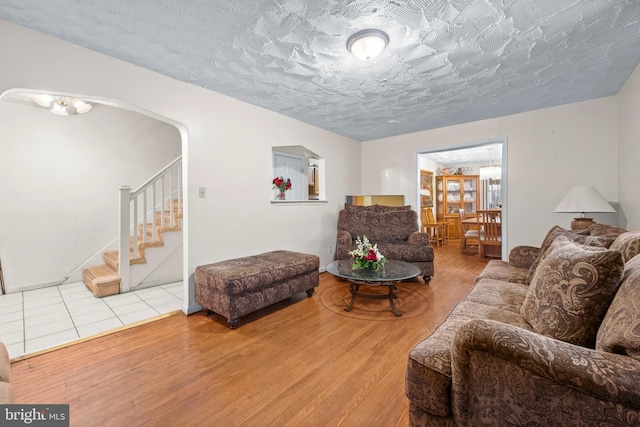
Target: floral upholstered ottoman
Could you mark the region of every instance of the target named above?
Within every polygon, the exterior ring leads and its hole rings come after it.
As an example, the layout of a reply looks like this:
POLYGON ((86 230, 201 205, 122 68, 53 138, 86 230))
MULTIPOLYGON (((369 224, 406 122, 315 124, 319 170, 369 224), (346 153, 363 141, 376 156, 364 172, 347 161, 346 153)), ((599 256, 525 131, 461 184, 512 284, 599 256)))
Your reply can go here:
POLYGON ((304 291, 310 297, 319 283, 319 256, 283 250, 278 250, 257 255, 234 259, 198 266, 195 272, 196 302, 204 308, 227 318, 231 329, 236 329, 240 317, 291 297, 304 291))

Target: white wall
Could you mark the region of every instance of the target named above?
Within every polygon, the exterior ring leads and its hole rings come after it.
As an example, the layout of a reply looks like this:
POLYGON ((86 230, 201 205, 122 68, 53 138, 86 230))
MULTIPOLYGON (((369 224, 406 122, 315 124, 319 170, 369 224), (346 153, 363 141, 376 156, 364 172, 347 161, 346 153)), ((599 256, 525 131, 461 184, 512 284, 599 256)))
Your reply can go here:
POLYGON ((118 235, 118 186, 123 185, 138 186, 160 169, 181 154, 180 135, 175 127, 136 113, 98 104, 88 114, 72 116, 57 116, 42 108, 0 102, 2 152, 0 156, 2 215, 0 223, 0 254, 7 291, 13 292, 48 284, 58 284, 118 235))
MULTIPOLYGON (((121 61, 0 21, 0 50, 3 54, 3 65, 0 69, 0 91, 16 87, 44 89, 114 98, 184 125, 186 139, 183 146, 184 163, 186 172, 185 266, 187 275, 192 276, 197 265, 278 249, 300 251, 319 255, 323 267, 334 258, 328 251, 329 246, 335 247, 337 214, 347 195, 360 193, 360 143, 355 141, 220 94, 178 81, 121 61), (277 145, 303 145, 325 159, 327 203, 288 205, 272 205, 272 172, 271 147, 277 145), (207 187, 207 198, 198 198, 198 187, 207 187)), ((189 304, 193 303, 193 287, 188 288, 189 304)))
MULTIPOLYGON (((617 102, 631 105, 628 115, 637 111, 637 70, 620 100, 612 97, 362 143, 358 142, 214 92, 190 85, 76 46, 0 21, 0 49, 3 53, 3 65, 0 69, 0 91, 20 87, 84 94, 116 99, 181 124, 185 130, 183 150, 185 160, 187 199, 185 266, 190 277, 197 265, 274 249, 288 249, 318 254, 324 267, 334 256, 326 250, 335 244, 337 214, 347 194, 404 194, 406 202, 416 205, 417 185, 416 152, 432 148, 444 148, 504 137, 508 139, 509 247, 519 244, 539 244, 545 232, 556 223, 568 227, 572 214, 555 214, 551 211, 572 185, 595 185, 607 200, 617 202, 618 129, 630 133, 621 144, 621 150, 631 151, 639 133, 633 119, 617 117, 617 102), (277 145, 302 145, 326 159, 327 204, 274 205, 270 203, 272 174, 271 147, 277 145), (199 200, 197 189, 207 187, 207 197, 199 200)), ((619 219, 613 214, 594 215, 599 222, 616 223, 619 219)), ((621 167, 621 176, 637 178, 637 173, 632 166, 621 167)), ((636 208, 626 213, 630 226, 639 222, 636 208)), ((622 201, 631 203, 631 190, 625 190, 622 201)))
POLYGON ((618 105, 618 136, 619 140, 618 163, 618 180, 619 184, 618 193, 620 208, 626 219, 626 228, 633 230, 640 230, 640 124, 640 64, 633 72, 617 95, 618 105))
MULTIPOLYGON (((428 149, 452 147, 506 137, 508 146, 508 248, 522 244, 539 245, 548 229, 557 224, 568 228, 573 215, 552 213, 553 209, 568 190, 574 185, 594 185, 608 201, 617 201, 617 128, 616 97, 609 97, 594 100, 454 126, 365 142, 362 148, 363 194, 404 194, 407 202, 416 205, 416 153, 428 149), (555 155, 556 162, 549 161, 555 155)), ((618 223, 615 214, 595 214, 596 221, 606 223, 618 223)))

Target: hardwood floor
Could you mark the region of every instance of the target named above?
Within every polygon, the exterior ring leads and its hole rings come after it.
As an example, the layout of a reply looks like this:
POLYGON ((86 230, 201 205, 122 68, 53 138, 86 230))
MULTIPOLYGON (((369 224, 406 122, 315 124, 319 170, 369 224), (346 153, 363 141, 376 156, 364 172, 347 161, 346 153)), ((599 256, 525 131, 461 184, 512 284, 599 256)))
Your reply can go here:
POLYGON ((241 319, 239 328, 231 331, 222 317, 201 312, 187 317, 181 313, 149 323, 12 363, 11 371, 16 403, 43 404, 66 403, 70 405, 70 421, 73 426, 408 426, 408 402, 404 394, 404 379, 408 351, 436 327, 471 288, 475 277, 487 262, 476 255, 460 255, 458 243, 452 242, 442 248, 435 248, 435 274, 429 286, 418 279, 400 284, 397 305, 403 316, 394 316, 386 300, 357 299, 353 310, 348 313, 343 310, 349 300, 347 286, 327 273, 320 274, 320 286, 310 299, 304 294, 241 319))

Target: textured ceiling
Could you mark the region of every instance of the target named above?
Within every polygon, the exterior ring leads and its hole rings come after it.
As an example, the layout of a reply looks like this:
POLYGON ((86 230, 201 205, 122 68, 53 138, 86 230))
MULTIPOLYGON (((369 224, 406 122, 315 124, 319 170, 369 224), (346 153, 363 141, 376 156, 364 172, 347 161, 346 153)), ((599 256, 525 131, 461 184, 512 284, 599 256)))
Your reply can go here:
POLYGON ((616 94, 640 59, 640 0, 216 0, 0 0, 0 18, 193 84, 201 86, 359 140, 369 140, 616 94), (382 55, 369 63, 352 57, 345 49, 346 38, 357 30, 373 27, 386 31, 392 40, 382 55))
POLYGON ((431 160, 438 163, 443 166, 454 167, 459 167, 463 165, 474 165, 478 164, 485 165, 502 165, 502 144, 488 144, 484 145, 471 147, 451 150, 447 150, 427 153, 421 155, 431 160))

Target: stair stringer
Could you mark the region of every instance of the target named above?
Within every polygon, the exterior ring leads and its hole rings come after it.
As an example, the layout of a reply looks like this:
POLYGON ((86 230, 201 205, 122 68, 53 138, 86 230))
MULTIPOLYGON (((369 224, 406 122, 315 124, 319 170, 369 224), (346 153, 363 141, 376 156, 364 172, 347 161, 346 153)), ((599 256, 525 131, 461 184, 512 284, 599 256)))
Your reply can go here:
MULTIPOLYGON (((130 291, 145 287, 144 281, 165 261, 178 250, 182 250, 183 242, 183 236, 182 229, 173 231, 164 231, 162 238, 164 243, 162 246, 145 248, 144 257, 146 263, 134 264, 130 264, 129 277, 130 291)), ((178 277, 174 277, 168 278, 167 283, 174 281, 182 280, 181 274, 182 268, 178 277)), ((149 285, 155 285, 160 283, 154 283, 149 285)))

